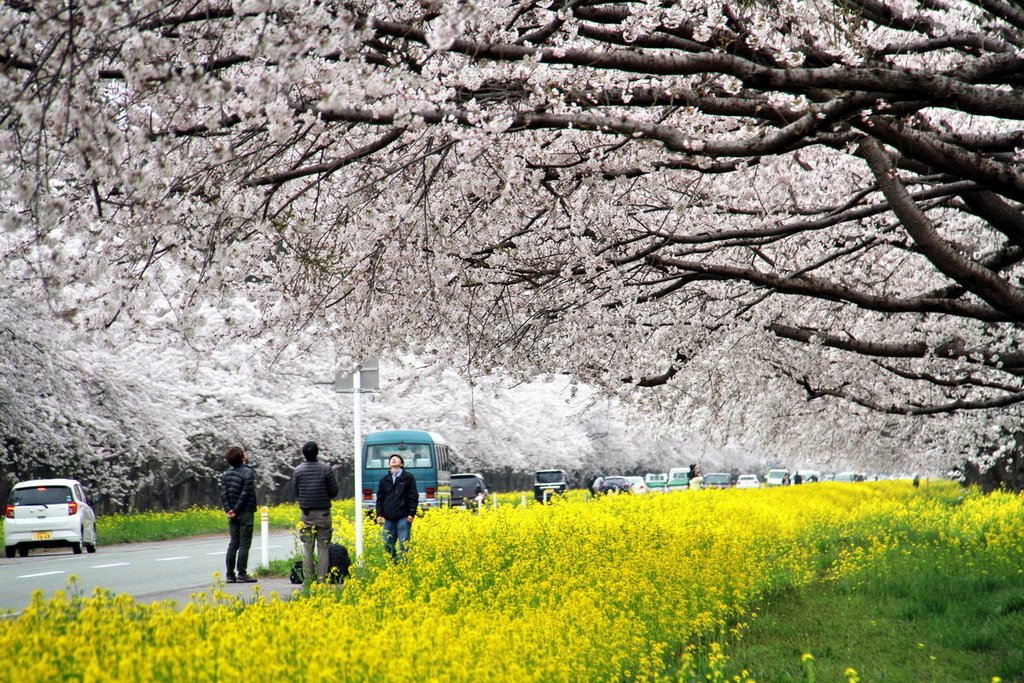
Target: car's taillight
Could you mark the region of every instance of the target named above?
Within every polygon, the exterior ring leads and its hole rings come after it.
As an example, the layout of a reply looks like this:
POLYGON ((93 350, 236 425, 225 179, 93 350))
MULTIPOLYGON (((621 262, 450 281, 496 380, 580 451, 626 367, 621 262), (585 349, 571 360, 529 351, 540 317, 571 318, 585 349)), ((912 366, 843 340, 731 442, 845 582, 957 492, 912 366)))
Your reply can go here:
POLYGON ((15 506, 8 503, 5 508, 5 517, 10 519, 14 519, 14 514, 15 506))
POLYGON ((427 487, 426 490, 426 498, 429 499, 434 499, 435 497, 435 488, 433 487, 427 487))
POLYGON ((78 503, 73 501, 68 503, 68 516, 72 516, 76 514, 78 509, 78 503))
POLYGON ((363 500, 373 500, 373 490, 370 488, 363 488, 363 500))

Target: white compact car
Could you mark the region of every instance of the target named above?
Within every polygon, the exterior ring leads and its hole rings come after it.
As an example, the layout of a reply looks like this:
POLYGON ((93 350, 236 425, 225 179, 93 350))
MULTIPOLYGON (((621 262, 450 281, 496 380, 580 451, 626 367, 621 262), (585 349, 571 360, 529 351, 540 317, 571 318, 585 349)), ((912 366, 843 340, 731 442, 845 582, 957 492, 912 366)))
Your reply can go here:
POLYGON ((75 554, 81 554, 83 547, 90 553, 95 552, 97 543, 96 518, 85 491, 79 481, 71 479, 46 479, 21 482, 16 484, 5 507, 4 530, 5 553, 7 558, 13 558, 16 552, 21 557, 26 557, 31 548, 70 547, 75 554))
POLYGON ((736 488, 761 488, 761 483, 756 474, 743 474, 738 477, 736 483, 736 488))

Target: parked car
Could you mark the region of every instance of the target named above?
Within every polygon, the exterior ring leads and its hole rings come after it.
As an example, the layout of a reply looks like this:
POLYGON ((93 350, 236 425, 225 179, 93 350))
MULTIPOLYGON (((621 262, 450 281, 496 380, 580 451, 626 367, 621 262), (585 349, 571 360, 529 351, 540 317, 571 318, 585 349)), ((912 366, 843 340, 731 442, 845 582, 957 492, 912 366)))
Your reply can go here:
POLYGON ((800 479, 800 483, 812 483, 821 481, 821 474, 818 470, 804 469, 799 469, 793 477, 793 483, 797 483, 796 479, 796 475, 799 475, 800 479))
POLYGON ((665 473, 647 473, 644 478, 648 491, 653 492, 663 492, 667 490, 668 480, 668 475, 665 473))
POLYGON ((457 473, 451 475, 451 506, 475 507, 478 492, 486 497, 487 491, 483 476, 477 473, 457 473))
POLYGON ((14 486, 5 507, 4 530, 5 553, 7 558, 13 558, 16 552, 20 557, 26 557, 31 549, 54 547, 70 547, 75 554, 81 554, 84 547, 90 554, 96 551, 97 537, 95 515, 86 492, 79 481, 72 479, 45 479, 20 482, 14 486))
POLYGON ((834 478, 834 481, 839 482, 860 482, 865 481, 865 477, 863 474, 851 471, 837 473, 834 478))
POLYGON ((761 482, 756 474, 742 474, 737 479, 735 484, 736 488, 761 488, 761 482))
POLYGON ((730 473, 710 473, 703 476, 703 488, 719 488, 721 489, 730 488, 732 484, 732 479, 730 473))
POLYGON ((644 478, 640 476, 626 476, 625 478, 629 483, 632 492, 638 494, 644 494, 649 491, 644 478))
POLYGON ((789 473, 787 469, 778 468, 774 468, 768 470, 765 480, 765 486, 779 486, 788 483, 788 477, 789 473))
POLYGON ((539 502, 544 502, 551 499, 554 495, 564 494, 568 489, 568 478, 567 474, 564 470, 556 469, 547 469, 535 471, 534 487, 533 485, 535 499, 539 502))
POLYGON ((599 494, 620 493, 630 493, 632 488, 626 476, 610 476, 604 478, 601 483, 598 490, 599 494))
POLYGON ((666 488, 669 491, 684 490, 688 489, 689 479, 689 467, 678 467, 676 468, 670 468, 668 475, 668 482, 666 488))

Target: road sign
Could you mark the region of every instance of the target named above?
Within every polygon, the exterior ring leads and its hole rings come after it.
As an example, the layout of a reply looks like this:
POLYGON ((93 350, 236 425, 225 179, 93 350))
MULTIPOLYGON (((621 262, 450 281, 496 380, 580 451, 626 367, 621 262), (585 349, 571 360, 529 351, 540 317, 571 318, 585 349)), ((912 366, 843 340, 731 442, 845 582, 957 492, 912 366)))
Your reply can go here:
POLYGON ((360 375, 359 388, 355 390, 353 381, 355 372, 336 372, 335 379, 335 391, 339 393, 369 392, 379 390, 379 358, 366 358, 357 371, 360 375))

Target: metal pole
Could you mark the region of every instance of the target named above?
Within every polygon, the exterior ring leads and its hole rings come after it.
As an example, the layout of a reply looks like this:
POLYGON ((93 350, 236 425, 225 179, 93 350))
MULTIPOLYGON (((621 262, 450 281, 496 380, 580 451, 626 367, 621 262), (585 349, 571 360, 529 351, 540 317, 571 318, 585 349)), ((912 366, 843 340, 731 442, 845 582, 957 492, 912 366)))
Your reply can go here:
POLYGON ((269 568, 269 506, 261 506, 260 521, 261 541, 262 545, 261 552, 261 563, 264 568, 269 568))
POLYGON ((361 406, 360 402, 361 384, 361 371, 357 370, 353 375, 353 442, 355 502, 354 508, 355 552, 357 563, 361 564, 364 546, 363 541, 363 523, 365 517, 362 506, 362 491, 363 487, 361 465, 362 460, 361 447, 361 406))

